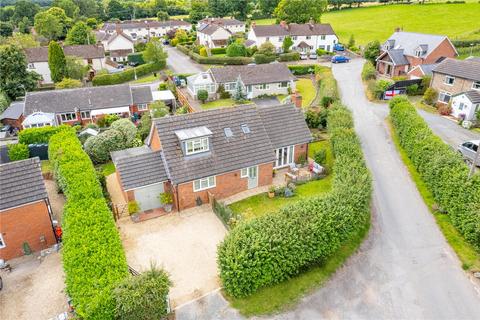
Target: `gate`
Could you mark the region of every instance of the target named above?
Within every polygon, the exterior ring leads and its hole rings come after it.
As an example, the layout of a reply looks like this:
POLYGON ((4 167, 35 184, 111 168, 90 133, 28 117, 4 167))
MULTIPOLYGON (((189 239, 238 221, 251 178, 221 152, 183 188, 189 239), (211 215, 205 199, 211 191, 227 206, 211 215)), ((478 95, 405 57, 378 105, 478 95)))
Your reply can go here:
POLYGON ((128 204, 122 204, 118 205, 118 204, 111 203, 112 211, 115 222, 126 214, 128 214, 128 204))

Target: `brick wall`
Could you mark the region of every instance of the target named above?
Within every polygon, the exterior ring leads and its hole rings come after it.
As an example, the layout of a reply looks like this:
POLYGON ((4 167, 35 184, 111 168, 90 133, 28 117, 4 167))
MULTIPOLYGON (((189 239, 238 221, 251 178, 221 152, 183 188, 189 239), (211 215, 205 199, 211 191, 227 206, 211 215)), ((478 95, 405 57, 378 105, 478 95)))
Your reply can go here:
POLYGON ((33 251, 39 251, 47 248, 55 244, 56 240, 52 229, 51 220, 45 201, 40 201, 28 205, 0 212, 1 222, 0 227, 0 231, 7 247, 0 249, 0 258, 7 260, 23 255, 23 243, 27 242, 33 251))
MULTIPOLYGON (((196 199, 200 197, 203 203, 208 203, 208 192, 212 193, 212 194, 219 199, 227 197, 248 189, 248 178, 240 178, 240 170, 235 171, 216 176, 216 187, 196 192, 193 191, 193 182, 184 183, 177 186, 178 194, 178 208, 181 210, 196 206, 196 199)), ((265 164, 259 165, 258 180, 258 186, 270 185, 272 182, 273 162, 265 164)))
POLYGON ((472 80, 463 79, 455 76, 454 85, 449 85, 445 84, 445 74, 434 72, 432 77, 431 86, 434 89, 439 93, 444 92, 450 93, 452 96, 456 94, 471 90, 473 84, 472 80))
POLYGON ((159 138, 158 132, 154 126, 153 128, 153 132, 151 132, 151 140, 149 145, 150 147, 153 151, 157 151, 161 149, 162 148, 161 143, 160 136, 159 138))
POLYGON ((297 163, 299 159, 302 155, 306 157, 303 159, 307 160, 307 156, 308 144, 300 144, 294 146, 294 161, 297 163))

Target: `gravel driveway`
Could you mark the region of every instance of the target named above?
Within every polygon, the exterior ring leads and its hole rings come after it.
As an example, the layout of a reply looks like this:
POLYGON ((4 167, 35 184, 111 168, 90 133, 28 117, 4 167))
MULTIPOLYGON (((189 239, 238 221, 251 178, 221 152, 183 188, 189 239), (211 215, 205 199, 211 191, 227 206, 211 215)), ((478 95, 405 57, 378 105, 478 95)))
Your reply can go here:
POLYGON ((127 218, 120 219, 118 223, 129 265, 140 272, 148 269, 152 263, 165 268, 174 284, 170 291, 170 297, 173 308, 220 288, 216 258, 216 251, 217 245, 224 237, 227 231, 208 205, 204 205, 166 216, 138 223, 133 223, 127 218))
POLYGON ((445 240, 428 209, 425 205, 391 141, 385 122, 385 112, 365 98, 360 77, 362 60, 358 59, 346 64, 333 66, 333 71, 341 90, 343 102, 354 111, 356 130, 360 137, 367 162, 373 176, 374 187, 372 228, 368 238, 361 247, 360 252, 353 256, 341 270, 322 288, 313 294, 303 299, 293 310, 276 318, 281 319, 313 319, 324 318, 347 319, 476 319, 480 314, 480 290, 467 277, 454 253, 445 240))

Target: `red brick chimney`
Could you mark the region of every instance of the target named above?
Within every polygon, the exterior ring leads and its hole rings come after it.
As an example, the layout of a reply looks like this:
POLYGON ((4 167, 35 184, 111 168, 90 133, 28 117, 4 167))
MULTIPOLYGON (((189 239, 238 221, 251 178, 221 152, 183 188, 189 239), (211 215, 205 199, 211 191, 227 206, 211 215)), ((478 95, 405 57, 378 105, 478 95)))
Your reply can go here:
POLYGON ((284 20, 280 21, 280 26, 285 29, 288 30, 288 26, 286 22, 287 21, 282 21, 284 20))
POLYGON ((291 100, 292 102, 296 107, 301 109, 302 107, 302 96, 297 92, 293 92, 291 95, 291 100))

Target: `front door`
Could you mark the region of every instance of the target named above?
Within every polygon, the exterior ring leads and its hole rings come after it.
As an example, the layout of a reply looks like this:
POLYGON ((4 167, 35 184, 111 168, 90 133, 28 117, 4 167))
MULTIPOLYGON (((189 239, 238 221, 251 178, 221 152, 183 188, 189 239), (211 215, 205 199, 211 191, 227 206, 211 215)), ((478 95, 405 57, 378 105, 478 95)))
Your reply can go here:
POLYGON ((256 188, 258 185, 258 166, 248 167, 248 189, 256 188))

